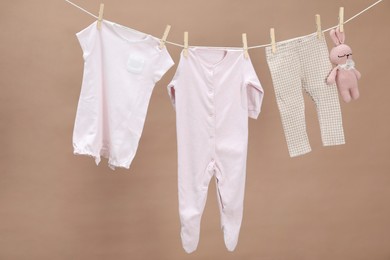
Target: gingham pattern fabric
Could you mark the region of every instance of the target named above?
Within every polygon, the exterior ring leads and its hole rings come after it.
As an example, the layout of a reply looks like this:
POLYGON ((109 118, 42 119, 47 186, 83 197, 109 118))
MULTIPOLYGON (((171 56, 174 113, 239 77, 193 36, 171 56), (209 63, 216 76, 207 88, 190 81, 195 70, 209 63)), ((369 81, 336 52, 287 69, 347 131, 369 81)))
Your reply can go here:
POLYGON ((326 85, 326 78, 332 67, 328 57, 328 50, 324 36, 319 39, 313 34, 308 36, 276 43, 276 53, 272 54, 271 47, 266 47, 266 55, 272 78, 277 102, 288 147, 289 153, 291 157, 302 155, 311 151, 311 149, 306 130, 305 115, 305 109, 303 91, 307 93, 316 105, 321 130, 322 142, 324 146, 339 145, 345 143, 341 111, 338 96, 337 85, 326 85))

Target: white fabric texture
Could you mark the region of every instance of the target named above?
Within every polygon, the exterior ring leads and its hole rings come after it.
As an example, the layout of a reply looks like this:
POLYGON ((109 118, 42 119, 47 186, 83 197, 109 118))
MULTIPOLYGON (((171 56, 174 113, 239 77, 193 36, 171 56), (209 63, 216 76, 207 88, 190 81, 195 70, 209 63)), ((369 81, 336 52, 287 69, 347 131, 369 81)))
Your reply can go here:
POLYGON ((242 218, 245 182, 248 134, 248 117, 257 118, 260 112, 263 96, 263 90, 251 63, 250 59, 245 59, 242 49, 223 49, 203 47, 190 47, 186 58, 182 53, 176 74, 168 87, 168 92, 176 111, 177 136, 178 148, 178 176, 179 210, 181 225, 181 235, 183 247, 186 252, 190 253, 196 250, 199 241, 201 217, 205 206, 209 182, 215 176, 218 202, 221 216, 221 227, 223 231, 225 244, 229 251, 233 251, 237 244, 242 218))
POLYGON ((350 70, 355 69, 355 63, 352 59, 348 59, 345 64, 341 64, 337 65, 338 67, 339 68, 345 70, 350 70))
POLYGON ((73 136, 74 153, 92 156, 98 165, 102 156, 108 159, 108 164, 113 169, 117 167, 129 168, 135 155, 142 132, 152 91, 156 83, 174 63, 166 49, 159 49, 159 39, 103 19, 101 30, 97 29, 96 21, 86 28, 76 34, 83 52, 84 64, 84 69, 82 85, 75 122, 73 136))
POLYGON ((337 87, 335 84, 331 85, 326 85, 326 79, 332 68, 332 66, 328 58, 329 54, 325 38, 318 39, 315 34, 300 38, 276 43, 276 53, 272 53, 271 48, 266 47, 266 55, 273 82, 275 93, 290 156, 293 157, 305 154, 311 151, 311 147, 309 141, 306 130, 305 115, 305 109, 303 92, 307 93, 316 105, 320 126, 322 141, 324 146, 338 145, 345 143, 341 112, 338 95, 337 87))

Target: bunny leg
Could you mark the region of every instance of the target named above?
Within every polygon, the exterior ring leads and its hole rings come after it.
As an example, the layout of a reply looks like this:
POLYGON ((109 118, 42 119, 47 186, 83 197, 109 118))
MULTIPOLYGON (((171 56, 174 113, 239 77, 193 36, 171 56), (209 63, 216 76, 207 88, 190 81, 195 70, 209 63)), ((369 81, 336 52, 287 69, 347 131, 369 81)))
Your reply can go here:
POLYGON ((355 87, 351 89, 350 92, 353 100, 354 100, 358 99, 360 95, 359 96, 359 91, 357 87, 355 87))
POLYGON ((338 89, 340 90, 340 94, 344 102, 349 103, 351 100, 351 94, 349 90, 350 89, 338 89))

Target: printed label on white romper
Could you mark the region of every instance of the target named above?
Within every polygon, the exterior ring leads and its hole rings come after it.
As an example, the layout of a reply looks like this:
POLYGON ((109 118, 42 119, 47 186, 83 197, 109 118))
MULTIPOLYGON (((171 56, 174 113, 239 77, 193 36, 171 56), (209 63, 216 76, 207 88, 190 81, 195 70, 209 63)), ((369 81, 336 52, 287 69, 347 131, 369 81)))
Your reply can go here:
POLYGON ((141 57, 134 54, 131 54, 128 59, 127 64, 127 70, 130 72, 138 74, 142 72, 144 65, 145 61, 144 58, 141 57))

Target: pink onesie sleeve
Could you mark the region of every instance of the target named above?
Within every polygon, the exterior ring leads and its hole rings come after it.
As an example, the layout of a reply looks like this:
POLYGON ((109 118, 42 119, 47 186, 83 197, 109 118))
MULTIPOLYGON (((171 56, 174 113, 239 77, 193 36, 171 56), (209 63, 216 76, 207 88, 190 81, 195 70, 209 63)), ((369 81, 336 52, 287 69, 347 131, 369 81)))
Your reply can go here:
POLYGON ((167 88, 168 94, 170 98, 171 103, 174 109, 176 109, 176 98, 175 91, 177 79, 179 78, 180 68, 180 62, 178 66, 178 67, 172 80, 168 85, 167 88))
POLYGON ((168 52, 166 48, 163 48, 161 51, 160 57, 157 59, 154 65, 154 70, 153 68, 154 73, 153 80, 154 78, 154 83, 158 82, 162 77, 174 64, 174 62, 168 52))
POLYGON ((97 25, 94 23, 92 23, 92 24, 77 33, 76 34, 78 40, 83 52, 83 55, 84 59, 91 53, 93 46, 93 40, 96 35, 95 30, 93 30, 93 27, 97 25))
MULTIPOLYGON (((249 118, 257 119, 260 113, 263 99, 264 93, 263 89, 255 71, 250 58, 244 59, 243 74, 244 76, 243 85, 246 90, 246 94, 248 114, 249 118)), ((243 92, 245 96, 245 91, 243 91, 243 92)))

